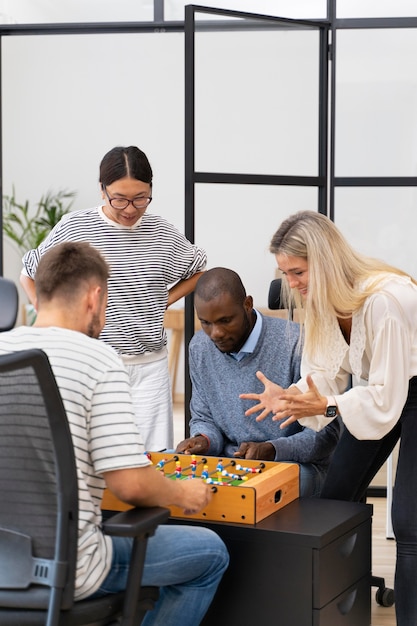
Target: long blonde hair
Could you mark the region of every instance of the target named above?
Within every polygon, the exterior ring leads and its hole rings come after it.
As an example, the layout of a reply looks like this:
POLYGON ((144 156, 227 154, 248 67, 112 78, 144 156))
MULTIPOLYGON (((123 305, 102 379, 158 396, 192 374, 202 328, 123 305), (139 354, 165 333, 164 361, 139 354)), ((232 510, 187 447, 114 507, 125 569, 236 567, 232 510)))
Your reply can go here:
POLYGON ((300 257, 308 261, 309 280, 307 298, 303 301, 297 289, 291 290, 286 280, 282 281, 282 300, 287 307, 305 309, 304 320, 305 331, 304 340, 304 349, 311 357, 326 344, 326 335, 322 332, 324 319, 331 317, 348 318, 363 305, 366 299, 379 288, 379 284, 388 273, 404 276, 409 276, 405 272, 380 260, 360 254, 352 248, 331 220, 318 212, 310 211, 301 211, 287 218, 272 237, 270 251, 275 254, 300 257))

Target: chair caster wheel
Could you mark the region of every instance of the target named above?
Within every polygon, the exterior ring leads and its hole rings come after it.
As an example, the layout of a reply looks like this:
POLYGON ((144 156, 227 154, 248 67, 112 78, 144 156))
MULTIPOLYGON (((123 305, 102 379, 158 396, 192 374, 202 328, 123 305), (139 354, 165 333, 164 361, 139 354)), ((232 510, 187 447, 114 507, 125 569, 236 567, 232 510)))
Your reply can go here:
POLYGON ((394 595, 394 590, 386 587, 386 588, 376 590, 376 601, 380 606, 389 607, 393 606, 395 600, 394 595))

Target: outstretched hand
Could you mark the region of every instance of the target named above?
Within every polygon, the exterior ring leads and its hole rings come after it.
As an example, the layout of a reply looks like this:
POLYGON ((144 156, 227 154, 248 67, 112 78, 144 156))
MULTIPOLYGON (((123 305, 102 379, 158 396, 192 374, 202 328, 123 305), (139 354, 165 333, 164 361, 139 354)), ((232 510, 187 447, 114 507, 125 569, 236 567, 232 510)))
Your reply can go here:
POLYGON ((271 412, 274 414, 281 409, 283 405, 280 402, 280 397, 283 391, 284 391, 282 387, 268 379, 262 372, 258 371, 256 374, 257 377, 264 386, 264 391, 261 393, 250 393, 240 394, 240 399, 254 400, 258 401, 258 403, 246 411, 244 415, 249 416, 259 412, 261 413, 256 417, 256 421, 261 421, 267 417, 271 412))
POLYGON ((310 375, 305 378, 309 389, 303 394, 297 387, 293 386, 285 390, 265 377, 261 372, 257 372, 256 376, 263 383, 265 388, 263 393, 257 394, 241 394, 239 398, 255 400, 258 400, 258 404, 253 406, 245 412, 245 416, 249 416, 260 411, 262 412, 256 417, 256 421, 261 421, 271 413, 273 414, 272 420, 277 421, 285 419, 279 426, 281 430, 301 418, 324 414, 327 405, 327 401, 326 397, 320 394, 310 375))
POLYGON ((295 394, 289 392, 293 389, 284 391, 281 395, 281 401, 285 403, 283 410, 275 412, 272 420, 281 420, 289 415, 285 421, 280 424, 280 428, 284 428, 295 421, 299 419, 316 415, 324 415, 327 405, 327 398, 320 394, 311 376, 307 374, 306 379, 308 390, 303 393, 300 392, 295 394))

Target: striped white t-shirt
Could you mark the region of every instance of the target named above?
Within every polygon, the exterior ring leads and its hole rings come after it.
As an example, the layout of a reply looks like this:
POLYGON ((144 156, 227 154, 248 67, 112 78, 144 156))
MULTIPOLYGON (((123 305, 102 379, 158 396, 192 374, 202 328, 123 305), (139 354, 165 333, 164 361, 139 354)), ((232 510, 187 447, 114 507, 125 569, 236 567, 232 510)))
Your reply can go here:
POLYGON ((100 250, 110 265, 109 296, 106 314, 106 324, 100 337, 120 354, 135 355, 160 351, 167 343, 163 322, 168 296, 168 287, 180 280, 189 278, 205 268, 207 258, 205 251, 189 242, 174 226, 159 216, 147 213, 132 227, 123 226, 107 218, 100 207, 67 213, 38 248, 27 252, 23 258, 23 272, 33 279, 41 256, 54 245, 66 241, 87 241, 100 250))
POLYGON ((149 461, 144 452, 142 440, 134 421, 128 376, 121 360, 113 350, 102 342, 75 331, 54 327, 50 328, 22 327, 0 334, 0 354, 40 347, 47 354, 56 378, 67 414, 75 451, 78 476, 79 506, 78 549, 75 598, 81 599, 90 595, 97 590, 109 571, 112 557, 111 539, 101 532, 101 501, 105 484, 101 474, 113 470, 139 467, 149 465, 149 461))

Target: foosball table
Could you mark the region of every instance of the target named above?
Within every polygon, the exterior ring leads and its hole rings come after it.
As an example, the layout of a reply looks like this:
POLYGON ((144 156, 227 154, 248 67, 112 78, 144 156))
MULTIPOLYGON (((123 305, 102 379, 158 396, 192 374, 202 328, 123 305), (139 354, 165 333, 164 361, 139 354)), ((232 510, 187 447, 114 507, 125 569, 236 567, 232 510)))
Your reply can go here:
MULTIPOLYGON (((228 547, 230 563, 201 626, 251 626, 255 623, 279 626, 369 626, 371 619, 371 525, 372 507, 366 504, 298 497, 299 468, 297 464, 255 461, 151 452, 150 457, 156 471, 161 471, 171 480, 200 479, 211 485, 214 493, 209 505, 198 514, 186 515, 177 507, 171 507, 170 524, 203 525, 217 533, 228 547)), ((125 510, 130 507, 115 498, 109 491, 105 491, 102 508, 111 511, 125 510)))
MULTIPOLYGON (((205 456, 152 452, 148 454, 157 471, 163 472, 165 476, 173 480, 183 480, 196 479, 203 480, 212 487, 213 496, 209 504, 201 512, 191 515, 186 518, 205 520, 252 524, 256 523, 295 500, 299 495, 299 468, 297 464, 214 457, 205 456)), ((102 508, 109 510, 123 510, 129 507, 116 499, 110 492, 105 491, 102 508)), ((185 517, 181 508, 171 506, 171 517, 185 517)))

